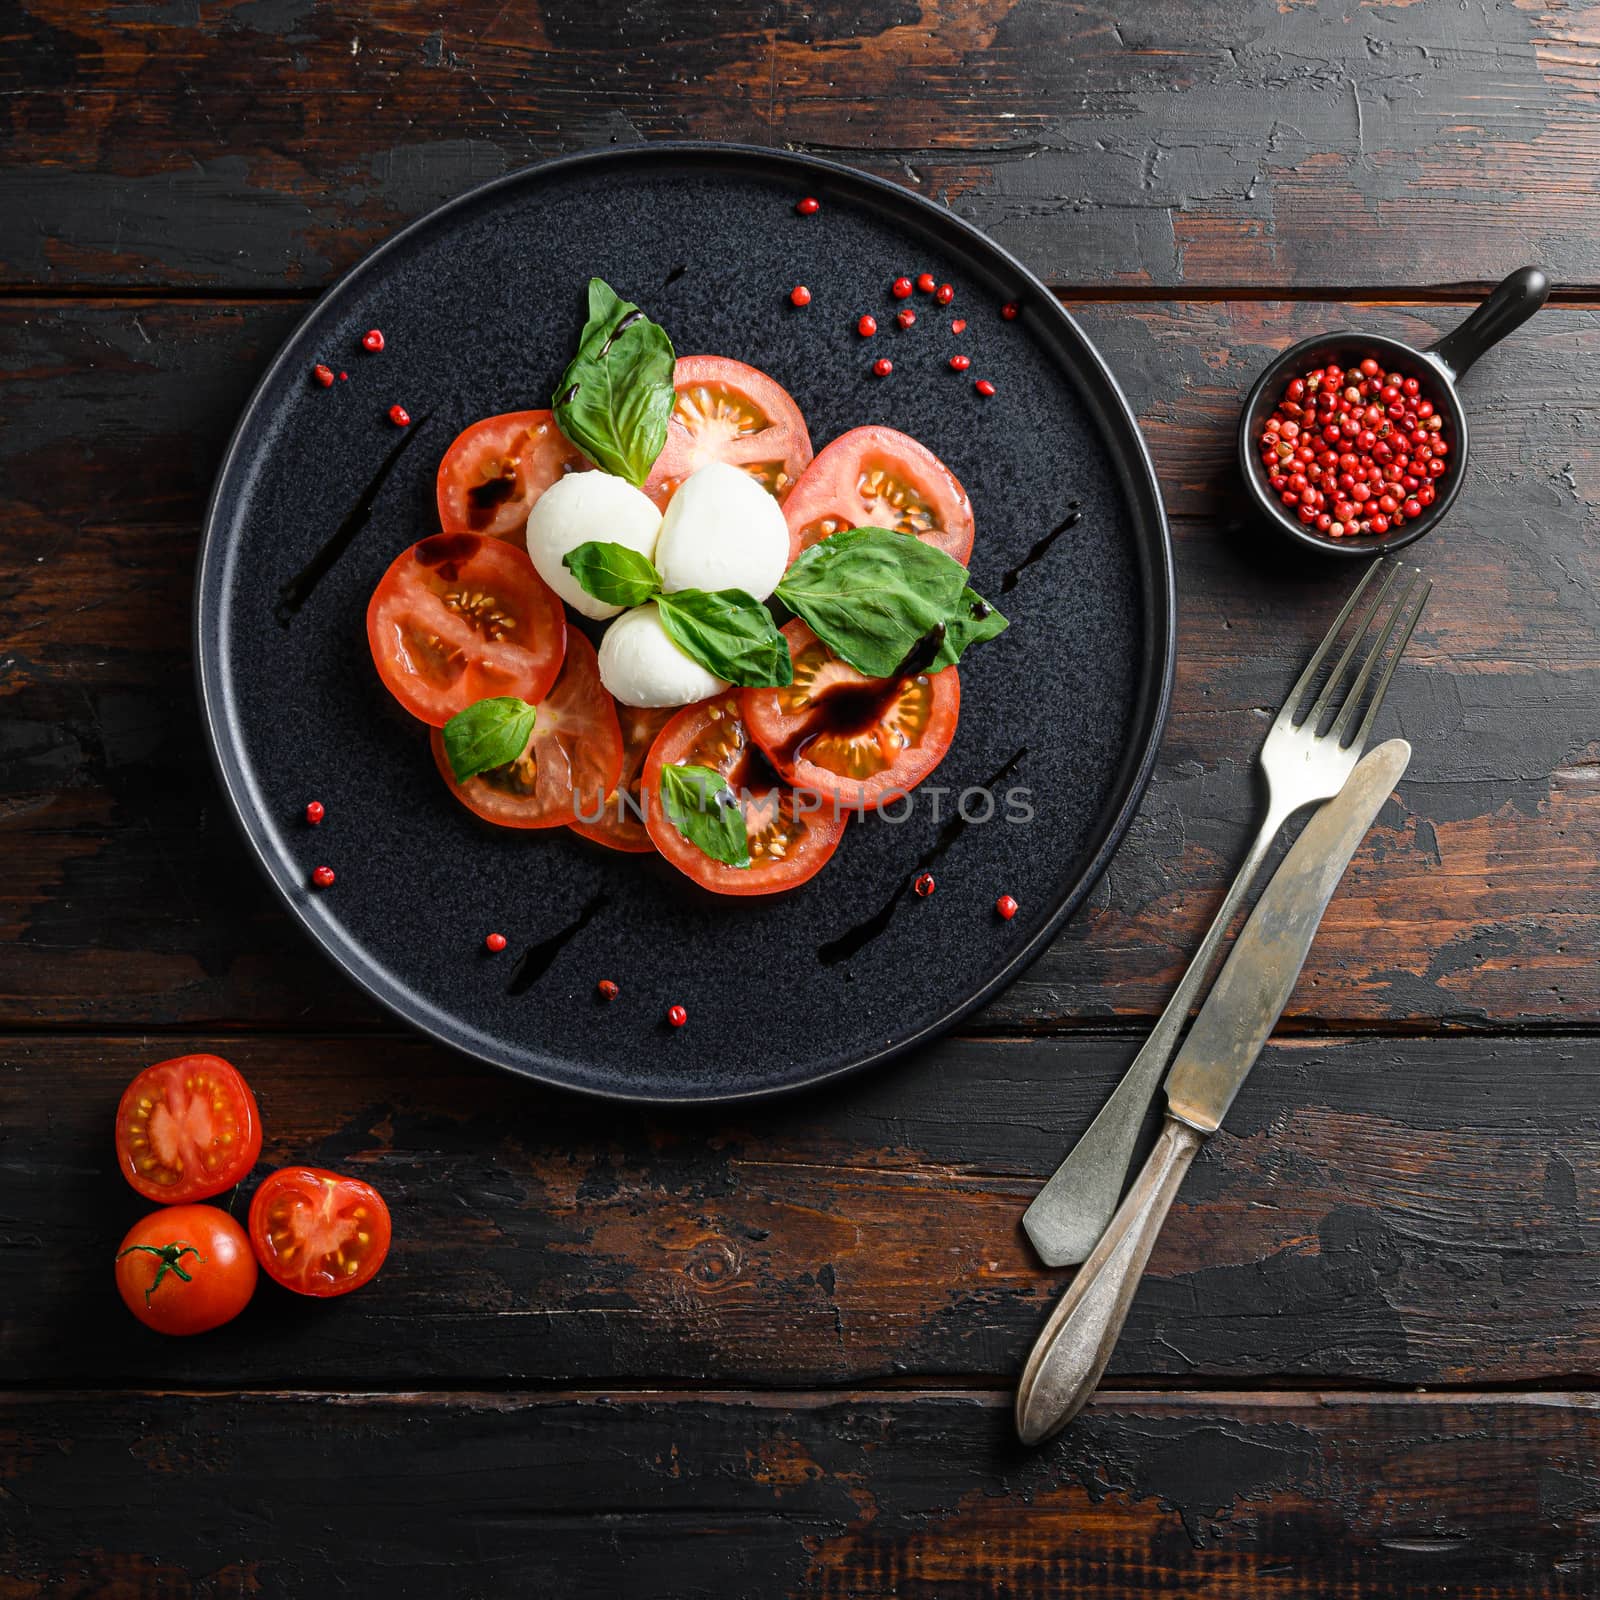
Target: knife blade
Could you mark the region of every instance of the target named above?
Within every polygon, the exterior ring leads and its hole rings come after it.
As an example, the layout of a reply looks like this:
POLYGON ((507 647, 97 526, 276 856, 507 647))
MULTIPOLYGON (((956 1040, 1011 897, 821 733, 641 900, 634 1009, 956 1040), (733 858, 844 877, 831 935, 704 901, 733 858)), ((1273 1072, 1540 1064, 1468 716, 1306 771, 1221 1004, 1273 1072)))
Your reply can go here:
POLYGON ((1397 738, 1374 748, 1356 767, 1340 793, 1312 816, 1261 896, 1165 1079, 1169 1114, 1204 1134, 1216 1131, 1292 994, 1326 909, 1350 861, 1410 761, 1411 746, 1397 738))
POLYGON ((1025 1364, 1014 1407, 1017 1432, 1024 1444, 1040 1443, 1066 1425, 1092 1395, 1110 1359, 1156 1239, 1185 1174, 1204 1140, 1219 1127, 1290 997, 1328 904, 1351 859, 1409 762, 1412 747, 1397 738, 1375 748, 1359 762, 1341 792, 1314 814, 1280 865, 1236 941, 1220 975, 1166 1078, 1168 1112, 1154 1148, 1099 1241, 1050 1315, 1025 1364))

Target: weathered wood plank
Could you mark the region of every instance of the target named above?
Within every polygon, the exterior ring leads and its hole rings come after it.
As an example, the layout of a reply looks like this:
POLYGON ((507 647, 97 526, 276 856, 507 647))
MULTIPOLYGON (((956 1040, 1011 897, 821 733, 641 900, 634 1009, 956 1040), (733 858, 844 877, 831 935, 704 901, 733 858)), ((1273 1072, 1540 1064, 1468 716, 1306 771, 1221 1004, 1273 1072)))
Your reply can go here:
MULTIPOLYGON (((0 566, 7 598, 0 643, 6 705, 0 822, 0 1023, 113 1027, 245 1021, 303 1025, 372 1020, 372 1010, 332 977, 268 904, 216 799, 199 746, 186 651, 194 533, 223 441, 256 373, 296 313, 283 305, 11 305, 0 318, 9 360, 0 378, 0 566)), ((1290 1006, 1290 1024, 1446 1021, 1493 1027, 1600 1020, 1600 890, 1590 869, 1600 850, 1594 707, 1600 692, 1600 566, 1594 534, 1600 475, 1589 374, 1600 359, 1600 319, 1588 308, 1552 307, 1469 377, 1476 435, 1469 482, 1449 526, 1414 550, 1438 587, 1384 721, 1416 744, 1413 770, 1330 914, 1317 965, 1290 1006)), ((1174 712, 1157 777, 1130 839, 1086 913, 986 1017, 990 1026, 1031 1028, 1153 1015, 1187 957, 1252 826, 1251 764, 1265 721, 1332 612, 1346 570, 1285 566, 1237 526, 1229 440, 1236 399, 1271 351, 1314 326, 1365 323, 1422 342, 1460 316, 1459 308, 1157 303, 1082 308, 1147 427, 1177 524, 1181 595, 1180 666, 1174 712)))
MULTIPOLYGON (((1009 1381, 1066 1276, 1039 1269, 1018 1227, 1022 1207, 1099 1106, 1134 1047, 1125 1041, 951 1041, 909 1064, 771 1108, 657 1117, 534 1090, 406 1039, 10 1039, 0 1044, 0 1383, 108 1383, 407 1384, 691 1382, 837 1384, 913 1375, 1009 1381), (110 1257, 125 1228, 146 1209, 111 1165, 111 1114, 124 1082, 146 1061, 186 1048, 218 1049, 242 1067, 260 1096, 267 1133, 262 1170, 294 1160, 357 1172, 379 1185, 394 1211, 395 1251, 376 1284, 334 1305, 310 1305, 265 1285, 240 1321, 200 1340, 166 1341, 137 1327, 113 1298, 110 1257)), ((1121 1377, 1421 1384, 1563 1383, 1600 1370, 1600 1120, 1587 1041, 1361 1040, 1280 1043, 1270 1050, 1179 1196, 1112 1369, 1121 1377)))
POLYGON ((1600 195, 1572 175, 1600 149, 1597 9, 1586 3, 1467 8, 1442 0, 1385 8, 1283 8, 1269 0, 1207 10, 1168 0, 1111 13, 1028 0, 942 0, 938 6, 775 0, 756 8, 709 9, 686 0, 641 9, 559 0, 507 8, 498 0, 463 0, 447 9, 305 0, 152 7, 27 0, 5 22, 0 74, 11 130, 0 185, 0 283, 195 283, 249 288, 323 283, 396 227, 474 183, 559 152, 646 137, 726 138, 834 153, 921 189, 977 221, 1053 281, 1072 284, 1430 284, 1494 279, 1515 262, 1506 251, 1534 249, 1563 281, 1600 284, 1600 195))
POLYGON ((495 1595, 695 1600, 742 1596, 904 1597, 1209 1595, 1224 1600, 1366 1600, 1375 1595, 1557 1600, 1594 1593, 1600 1425, 1591 1396, 1102 1395, 1059 1444, 1027 1454, 1010 1442, 1007 1396, 911 1393, 867 1396, 534 1396, 14 1395, 0 1397, 0 1475, 9 1513, 0 1528, 0 1596, 15 1600, 87 1594, 180 1597, 259 1592, 298 1598, 352 1587, 393 1597, 495 1595))

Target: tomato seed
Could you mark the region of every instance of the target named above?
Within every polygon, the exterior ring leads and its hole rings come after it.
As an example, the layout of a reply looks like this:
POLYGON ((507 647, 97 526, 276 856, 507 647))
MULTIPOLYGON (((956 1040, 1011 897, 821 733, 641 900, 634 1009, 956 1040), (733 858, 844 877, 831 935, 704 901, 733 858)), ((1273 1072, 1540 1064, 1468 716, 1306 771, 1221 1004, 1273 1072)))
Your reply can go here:
POLYGON ((898 326, 903 330, 911 328, 916 320, 915 313, 907 306, 896 313, 896 319, 898 326))
POLYGON ((791 302, 794 306, 802 308, 810 304, 812 296, 810 289, 803 285, 797 285, 791 289, 789 297, 791 302))
POLYGON ((795 207, 796 212, 803 216, 815 215, 820 208, 820 203, 815 197, 807 196, 798 201, 795 207))
POLYGON ((597 984, 597 991, 599 998, 608 1002, 616 998, 620 991, 618 985, 611 979, 600 979, 597 984))
POLYGON ((1011 920, 1015 916, 1018 909, 1018 902, 1008 894, 1003 894, 996 901, 996 912, 1004 920, 1011 920))
POLYGON ((955 291, 950 284, 946 283, 938 286, 935 292, 935 299, 941 305, 949 305, 955 297, 955 291))
POLYGON ((933 894, 936 886, 932 873, 923 872, 916 877, 913 884, 914 892, 920 897, 927 897, 933 894))
POLYGON ((380 352, 385 348, 385 339, 381 330, 377 328, 372 328, 364 335, 361 342, 363 346, 367 351, 375 353, 380 352))
POLYGON ((329 867, 324 865, 316 867, 311 875, 312 883, 319 888, 326 888, 332 886, 335 881, 335 872, 329 867))
POLYGON ((411 420, 410 416, 403 406, 396 404, 389 409, 388 416, 390 421, 397 427, 405 427, 409 425, 411 420))
POLYGON ((995 386, 990 380, 980 379, 975 382, 974 386, 977 393, 982 396, 989 397, 995 394, 996 390, 995 386))
POLYGON ((964 354, 956 354, 949 358, 948 364, 952 371, 964 372, 971 366, 970 357, 964 354))
POLYGON ((324 387, 331 387, 335 379, 334 371, 325 364, 318 363, 313 369, 313 375, 317 383, 324 387))
POLYGON ((485 936, 484 943, 487 950, 492 953, 498 953, 504 950, 507 945, 506 936, 497 932, 492 932, 485 936))
POLYGON ((901 276, 895 280, 891 286, 891 294, 898 299, 907 299, 913 292, 913 283, 909 277, 901 276))
POLYGON ((325 808, 321 802, 314 800, 305 805, 305 819, 307 823, 314 826, 320 824, 325 818, 325 808))
POLYGON ((1015 320, 1020 312, 1020 305, 1013 300, 1002 305, 1001 310, 1001 316, 1006 320, 1015 320))
POLYGON ((874 336, 877 331, 877 323, 871 315, 862 315, 859 319, 857 325, 857 332, 862 338, 874 336))
POLYGON ((887 358, 880 358, 873 363, 872 370, 873 374, 878 377, 885 377, 891 374, 893 370, 893 363, 887 358))
POLYGON ((667 1019, 673 1028, 682 1028, 689 1018, 686 1010, 681 1004, 674 1004, 667 1010, 667 1019))

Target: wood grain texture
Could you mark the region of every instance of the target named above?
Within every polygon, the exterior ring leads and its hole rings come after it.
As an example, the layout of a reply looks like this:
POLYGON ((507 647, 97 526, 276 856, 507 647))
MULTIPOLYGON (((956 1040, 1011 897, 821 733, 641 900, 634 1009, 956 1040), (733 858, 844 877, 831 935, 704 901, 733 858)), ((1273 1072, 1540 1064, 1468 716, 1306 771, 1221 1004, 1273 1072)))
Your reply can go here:
MULTIPOLYGON (((535 1090, 408 1039, 55 1038, 6 1042, 0 1068, 0 1384, 287 1385, 594 1383, 838 1384, 913 1377, 1004 1382, 1014 1373, 1067 1275, 1039 1268, 1019 1230, 1020 1212, 1069 1143, 1086 1126, 1134 1049, 1122 1040, 948 1041, 920 1059, 803 1099, 718 1119, 704 1112, 658 1117, 535 1090), (260 1098, 267 1135, 260 1169, 306 1161, 370 1178, 394 1213, 395 1250, 377 1283, 341 1303, 311 1306, 266 1284, 241 1320, 199 1341, 166 1341, 135 1326, 115 1298, 109 1260, 125 1228, 146 1210, 111 1163, 111 1118, 118 1092, 142 1064, 178 1049, 218 1049, 244 1069, 260 1098)), ((1592 1045, 1579 1040, 1358 1040, 1276 1044, 1191 1173, 1160 1241, 1112 1368, 1123 1379, 1453 1384, 1565 1383, 1600 1370, 1600 1116, 1592 1095, 1592 1045)))
MULTIPOLYGON (((188 611, 196 529, 224 440, 255 376, 297 313, 291 306, 203 304, 11 304, 0 315, 0 338, 12 355, 0 379, 0 577, 4 763, 0 770, 0 1027, 371 1024, 374 1011, 333 977, 267 901, 211 785, 191 696, 188 611)), ((1551 307, 1468 377, 1475 434, 1468 484, 1448 525, 1413 550, 1437 588, 1381 724, 1417 747, 1411 772, 1330 910, 1315 964, 1288 1009, 1289 1026, 1567 1026, 1600 1020, 1600 754, 1593 709, 1600 700, 1600 462, 1589 373, 1600 358, 1600 318, 1588 308, 1551 307)), ((1230 434, 1239 396, 1271 353, 1310 328, 1357 323, 1425 343, 1461 315, 1461 307, 1227 303, 1087 305, 1080 310, 1147 427, 1177 530, 1180 596, 1179 682, 1156 778, 1128 841, 1086 910, 1033 970, 984 1014, 983 1027, 1041 1029, 1151 1017, 1165 1001, 1253 827, 1252 763, 1267 721, 1339 602, 1347 569, 1289 564, 1237 523, 1230 434)), ((1053 551, 1057 582, 1071 583, 1071 544, 1053 551)))
POLYGON ((1027 1454, 1012 1442, 1005 1395, 474 1395, 310 1397, 253 1394, 0 1396, 0 1477, 9 1513, 0 1528, 0 1597, 27 1600, 83 1595, 189 1597, 266 1593, 292 1600, 346 1590, 396 1599, 494 1595, 593 1600, 898 1597, 1206 1595, 1222 1600, 1367 1600, 1379 1594, 1460 1600, 1562 1600, 1595 1592, 1600 1421, 1588 1397, 1559 1394, 1401 1398, 1355 1394, 1264 1397, 1223 1392, 1160 1396, 1103 1393, 1058 1447, 1027 1454))
POLYGON ((1271 0, 1200 9, 1184 0, 1078 9, 1039 0, 771 0, 754 7, 483 0, 425 9, 384 0, 240 0, 206 5, 17 0, 0 20, 0 90, 8 111, 0 186, 0 282, 24 285, 200 285, 271 290, 324 283, 398 226, 472 184, 559 152, 641 138, 731 139, 812 150, 874 169, 954 206, 1056 283, 1184 285, 1423 285, 1494 279, 1531 251, 1564 283, 1600 284, 1600 194, 1577 174, 1600 153, 1598 10, 1576 3, 1464 8, 1449 0, 1380 7, 1283 7, 1271 0))

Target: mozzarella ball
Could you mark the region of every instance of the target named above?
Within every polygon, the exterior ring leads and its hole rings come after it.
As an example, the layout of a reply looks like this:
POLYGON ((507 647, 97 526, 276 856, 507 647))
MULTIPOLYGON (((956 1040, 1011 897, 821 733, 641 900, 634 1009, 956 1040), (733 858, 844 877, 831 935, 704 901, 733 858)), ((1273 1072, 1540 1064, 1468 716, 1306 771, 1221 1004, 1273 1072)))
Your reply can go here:
POLYGON ((696 702, 730 686, 681 651, 668 635, 661 622, 658 607, 652 602, 629 611, 613 622, 604 635, 599 650, 599 671, 604 687, 619 703, 642 708, 676 706, 696 702))
POLYGON ((617 615, 623 608, 602 602, 585 591, 563 561, 565 554, 590 541, 622 544, 650 558, 654 553, 661 524, 661 513, 643 492, 618 476, 596 470, 575 472, 557 481, 539 497, 528 516, 526 550, 543 580, 565 601, 586 617, 603 620, 617 615))
POLYGON ((674 494, 663 517, 655 558, 665 591, 740 589, 763 601, 773 592, 788 563, 789 537, 784 515, 777 501, 748 474, 728 463, 712 462, 690 475, 674 494))

